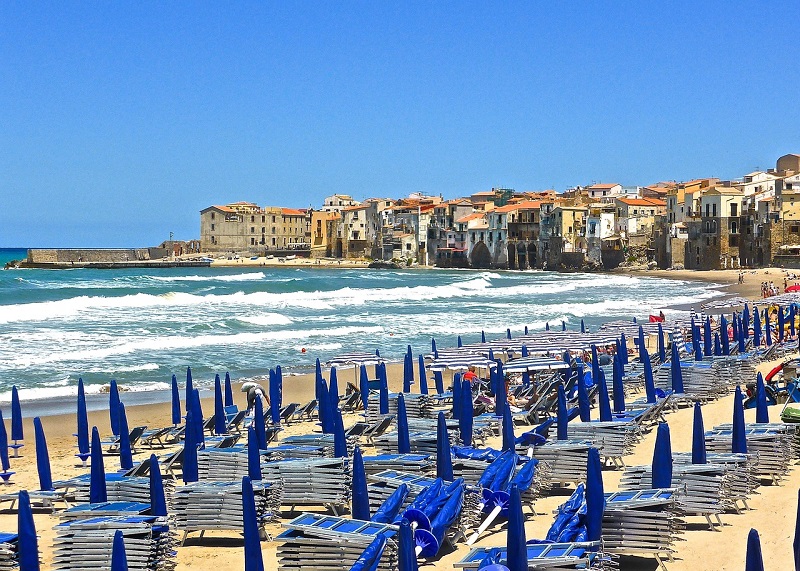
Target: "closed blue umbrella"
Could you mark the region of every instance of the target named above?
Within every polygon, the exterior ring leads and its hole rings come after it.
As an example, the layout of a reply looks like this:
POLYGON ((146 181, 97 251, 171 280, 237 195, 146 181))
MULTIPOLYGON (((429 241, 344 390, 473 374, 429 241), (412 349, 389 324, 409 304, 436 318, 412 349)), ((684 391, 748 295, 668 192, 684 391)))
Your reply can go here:
POLYGON ((646 349, 642 349, 644 368, 644 383, 647 403, 655 403, 656 401, 655 387, 652 366, 649 355, 646 349))
POLYGON ((230 376, 229 372, 226 372, 224 382, 224 404, 227 408, 235 405, 233 394, 232 385, 230 376))
MULTIPOLYGON (((465 486, 463 479, 459 478, 444 490, 443 496, 446 500, 439 510, 430 519, 430 531, 419 527, 415 531, 415 542, 423 557, 429 558, 437 555, 444 539, 445 532, 453 523, 461 511, 465 486)), ((427 515, 431 516, 430 511, 427 515)), ((439 504, 438 500, 435 504, 439 504)))
POLYGON ((37 469, 41 491, 46 491, 54 490, 53 486, 51 469, 45 435, 39 416, 33 419, 35 439, 35 445, 37 469))
POLYGON ((408 495, 408 488, 407 484, 403 483, 393 492, 387 498, 376 511, 376 513, 372 516, 370 521, 378 523, 384 523, 388 524, 393 522, 396 518, 408 495))
POLYGON ((379 381, 380 385, 379 394, 379 414, 384 415, 389 414, 388 381, 387 379, 385 363, 380 363, 379 368, 379 381))
POLYGON ((38 540, 28 492, 25 490, 19 491, 18 524, 18 542, 17 546, 19 571, 39 571, 40 567, 39 563, 38 540))
POLYGON ((424 357, 421 353, 418 357, 418 366, 419 384, 420 394, 428 394, 428 387, 427 378, 424 361, 424 357))
POLYGON ((119 417, 119 410, 120 400, 117 383, 115 380, 111 380, 110 384, 109 401, 109 411, 111 428, 113 435, 117 436, 120 434, 119 417))
POLYGON ((172 374, 171 395, 171 413, 173 426, 178 426, 181 422, 181 406, 178 386, 176 376, 172 374))
POLYGON ((502 424, 502 449, 503 451, 515 449, 515 439, 513 421, 509 404, 507 402, 503 411, 502 424))
POLYGON ((353 519, 368 521, 370 518, 370 510, 367 483, 363 459, 360 448, 356 447, 354 451, 353 458, 352 495, 352 506, 351 513, 353 519))
POLYGON ((260 397, 255 398, 254 411, 254 415, 252 425, 256 432, 257 442, 258 440, 259 449, 263 450, 267 449, 265 420, 262 401, 260 397))
POLYGON ((434 355, 436 358, 438 353, 437 348, 435 338, 432 337, 431 340, 431 351, 434 355))
POLYGON ((413 357, 412 350, 410 345, 407 346, 407 351, 409 367, 408 366, 409 372, 409 390, 403 392, 410 392, 410 386, 414 384, 414 376, 413 357))
POLYGON ((673 462, 672 457, 670 432, 668 424, 665 422, 658 425, 652 465, 652 488, 670 488, 672 483, 672 466, 673 462))
POLYGON ((790 305, 789 322, 790 334, 793 338, 796 332, 795 328, 796 308, 794 304, 790 305))
POLYGON ((198 469, 197 450, 198 444, 193 422, 193 412, 190 408, 187 413, 186 418, 186 427, 184 442, 184 449, 182 471, 182 478, 185 484, 197 482, 199 478, 198 473, 198 469))
MULTIPOLYGON (((271 368, 269 376, 269 392, 271 412, 271 420, 273 424, 280 424, 280 413, 282 405, 282 371, 279 365, 274 371, 271 368)), ((332 369, 331 375, 333 381, 335 378, 335 369, 332 369)))
POLYGON ((751 529, 748 535, 745 567, 745 571, 764 571, 763 559, 760 540, 758 532, 754 529, 751 529))
POLYGON ((20 402, 17 387, 12 385, 11 408, 11 438, 15 443, 24 440, 23 430, 22 415, 20 402))
POLYGON ((223 393, 221 380, 218 374, 215 377, 215 388, 214 411, 214 430, 217 435, 225 434, 227 430, 226 414, 225 414, 223 393))
POLYGON ((403 393, 397 395, 397 412, 398 454, 406 454, 411 452, 410 440, 408 422, 403 393))
POLYGON ((369 379, 367 370, 366 366, 362 364, 360 367, 359 376, 359 388, 363 411, 368 411, 369 393, 369 379))
POLYGON ((387 542, 386 536, 382 533, 377 535, 362 553, 350 569, 350 571, 377 571, 381 558, 387 542))
POLYGON ((462 385, 461 380, 461 375, 457 372, 453 377, 453 388, 452 411, 451 418, 459 419, 461 415, 462 404, 461 393, 461 389, 462 385))
POLYGON ((503 370, 502 361, 496 361, 497 365, 494 376, 496 381, 495 388, 495 416, 502 416, 504 410, 507 403, 507 390, 503 370))
POLYGON ((149 481, 149 486, 151 505, 150 511, 151 515, 159 517, 167 516, 167 509, 162 477, 159 463, 155 454, 151 454, 150 458, 149 481))
POLYGON ((756 385, 756 423, 763 424, 769 423, 769 417, 767 399, 764 381, 761 372, 758 371, 756 385))
POLYGON ((112 546, 110 569, 112 571, 128 571, 128 564, 122 531, 116 530, 114 536, 112 546))
POLYGON ((718 332, 713 332, 713 356, 722 356, 722 350, 720 341, 720 337, 718 332))
POLYGON ((330 371, 328 389, 329 393, 328 397, 330 410, 333 411, 338 410, 339 406, 339 400, 338 377, 337 371, 334 366, 330 371))
POLYGON ((329 434, 333 432, 331 411, 328 384, 323 380, 320 385, 319 390, 318 414, 322 432, 325 434, 329 434))
POLYGON ((334 413, 334 457, 344 458, 348 458, 347 442, 342 419, 341 412, 337 409, 334 413))
POLYGON ((507 537, 507 560, 506 565, 510 571, 528 571, 528 565, 525 526, 524 528, 525 520, 522 507, 519 489, 515 483, 511 485, 508 512, 507 537))
POLYGON ((444 394, 444 385, 442 371, 433 371, 434 384, 436 388, 437 394, 444 394))
POLYGON ((581 319, 581 333, 585 333, 586 332, 585 323, 583 319, 581 319))
POLYGON ((591 368, 592 382, 597 383, 599 378, 599 374, 600 368, 596 345, 593 344, 591 347, 591 368))
POLYGON ((191 368, 187 366, 186 378, 185 395, 185 400, 187 404, 187 410, 188 408, 188 403, 190 403, 192 398, 192 394, 194 389, 193 384, 191 368))
POLYGON ((512 337, 511 333, 510 328, 507 328, 506 335, 507 339, 512 339, 512 337))
POLYGON ((248 467, 248 475, 252 481, 261 481, 263 477, 261 467, 261 456, 258 438, 255 430, 252 426, 248 428, 247 439, 248 467))
POLYGON ((766 344, 769 348, 772 344, 771 324, 770 321, 769 308, 766 308, 764 312, 765 330, 765 334, 766 344))
POLYGON ((107 493, 102 450, 100 438, 97 428, 93 426, 92 430, 91 445, 90 489, 89 499, 90 503, 101 503, 107 501, 107 493))
POLYGON ((551 330, 550 329, 549 323, 546 323, 546 325, 545 330, 547 331, 551 330))
POLYGON ((453 481, 453 468, 450 442, 444 413, 440 411, 437 418, 437 444, 436 463, 437 477, 447 481, 453 481))
MULTIPOLYGON (((80 377, 78 383, 77 406, 77 439, 79 456, 84 461, 90 451, 88 420, 87 410, 85 397, 84 384, 80 377)), ((7 447, 6 452, 7 455, 7 447)))
POLYGON ((523 371, 522 375, 522 379, 521 379, 523 388, 527 388, 531 386, 530 385, 531 380, 529 371, 525 370, 527 371, 523 371))
POLYGON ((613 375, 612 379, 614 407, 614 412, 619 413, 623 412, 625 409, 625 399, 623 381, 623 367, 621 353, 614 356, 613 365, 613 375))
POLYGON ((460 348, 464 345, 463 344, 461 336, 459 335, 457 338, 457 347, 460 348))
POLYGON ((494 352, 493 354, 493 349, 490 348, 488 352, 488 360, 493 361, 495 361, 494 352))
POLYGON ((567 433, 568 415, 566 403, 566 397, 563 384, 559 383, 557 390, 557 440, 567 440, 567 433))
POLYGON ((738 324, 739 333, 737 341, 738 341, 738 347, 739 353, 745 353, 745 345, 747 333, 744 328, 742 318, 737 318, 738 324))
POLYGON ((607 383, 604 371, 602 369, 599 371, 598 394, 598 403, 600 422, 607 422, 613 420, 609 398, 607 383))
POLYGON ((415 546, 413 534, 409 520, 403 519, 400 523, 399 529, 398 556, 399 571, 418 571, 418 564, 415 551, 415 546))
POLYGON ((315 364, 315 397, 320 404, 322 401, 321 387, 324 382, 322 375, 320 361, 317 357, 315 364))
POLYGON ((704 329, 703 336, 703 350, 704 354, 711 354, 713 350, 712 347, 712 341, 713 337, 711 325, 710 321, 710 317, 707 316, 705 321, 703 325, 704 329))
POLYGON ((264 571, 264 566, 260 543, 259 525, 252 483, 249 477, 242 478, 242 513, 243 523, 245 571, 264 571))
POLYGON ((528 357, 529 355, 527 345, 523 344, 521 347, 521 356, 524 357, 528 357))
POLYGON ((482 329, 481 334, 481 343, 486 343, 486 338, 485 333, 482 329))
POLYGON ((723 314, 720 318, 720 337, 722 352, 723 355, 730 355, 730 338, 728 332, 728 324, 727 320, 723 314))
POLYGON ((199 389, 193 389, 192 394, 192 406, 196 441, 198 445, 202 445, 204 442, 204 420, 199 392, 199 389))
POLYGON ((624 365, 628 364, 628 352, 626 336, 623 332, 620 337, 620 351, 621 363, 624 365))
POLYGON ((665 347, 663 329, 660 321, 658 324, 658 337, 657 341, 659 360, 662 363, 666 361, 666 352, 665 347))
POLYGON ((671 361, 670 365, 671 373, 671 384, 673 392, 677 394, 684 394, 684 388, 680 358, 677 343, 673 343, 671 349, 671 361))
POLYGON ((459 420, 460 436, 464 446, 472 446, 473 417, 473 402, 470 382, 466 380, 461 382, 461 407, 459 420))
POLYGON ((761 336, 762 328, 761 330, 760 312, 756 306, 754 306, 753 315, 753 346, 758 348, 761 344, 761 336))
POLYGON ((602 474, 602 468, 599 453, 595 447, 589 449, 587 457, 587 476, 585 492, 586 510, 586 519, 587 541, 600 541, 602 534, 602 522, 605 503, 602 474))
POLYGON ((783 310, 780 306, 778 306, 777 319, 778 334, 778 338, 779 342, 783 342, 784 338, 784 328, 785 322, 783 310))
POLYGON ((707 459, 704 426, 700 402, 696 400, 694 407, 692 443, 692 464, 707 464, 707 459))
POLYGON ((118 408, 119 414, 120 433, 119 440, 119 448, 120 466, 122 470, 128 470, 133 468, 133 459, 130 441, 130 436, 126 412, 125 408, 123 403, 120 403, 118 408))
POLYGON ((737 386, 735 392, 733 410, 732 435, 732 453, 747 454, 747 443, 745 429, 745 425, 743 403, 741 388, 737 386))
POLYGON ((749 338, 750 318, 750 312, 749 307, 747 303, 745 303, 742 313, 742 320, 743 330, 745 334, 745 338, 749 338))
MULTIPOLYGON (((588 394, 584 380, 579 378, 577 382, 578 405, 580 418, 581 422, 590 422, 591 420, 590 404, 588 394)), ((599 373, 593 380, 599 384, 599 373)))
POLYGON ((732 315, 732 322, 731 320, 733 339, 737 340, 739 336, 739 317, 735 311, 732 315))
POLYGON ((3 417, 0 410, 0 462, 2 465, 3 472, 9 477, 10 463, 8 452, 8 438, 3 417))
POLYGON ((694 351, 695 361, 703 361, 703 354, 702 347, 700 341, 700 330, 698 326, 692 325, 692 344, 694 351))

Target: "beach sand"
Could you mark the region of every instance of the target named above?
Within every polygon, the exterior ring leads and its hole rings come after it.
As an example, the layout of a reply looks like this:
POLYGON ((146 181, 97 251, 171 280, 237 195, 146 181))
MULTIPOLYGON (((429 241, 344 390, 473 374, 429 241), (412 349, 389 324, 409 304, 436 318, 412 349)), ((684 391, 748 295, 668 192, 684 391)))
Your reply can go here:
MULTIPOLYGON (((779 486, 762 486, 749 502, 752 509, 741 514, 725 514, 721 517, 725 525, 721 532, 708 531, 702 518, 689 517, 687 529, 677 546, 677 559, 667 564, 670 571, 736 570, 743 569, 747 534, 752 526, 760 531, 766 571, 792 569, 791 543, 793 538, 800 470, 793 468, 779 486)), ((242 539, 232 533, 210 532, 200 540, 195 533, 178 552, 178 569, 241 569, 243 565, 242 539)), ((63 479, 86 472, 75 457, 75 416, 70 414, 41 418, 47 437, 54 479, 63 479)), ((12 470, 18 472, 3 492, 38 488, 31 419, 25 419, 26 444, 19 459, 12 459, 12 470)), ((553 512, 573 490, 568 487, 536 502, 537 516, 527 516, 526 531, 528 538, 543 538, 553 520, 553 512)), ((143 425, 158 427, 170 424, 170 405, 162 404, 127 407, 130 427, 143 425)), ((692 408, 686 408, 666 415, 671 429, 673 451, 689 451, 691 447, 692 408)), ((58 517, 39 511, 35 516, 44 568, 50 568, 55 525, 59 522, 58 517)), ((305 403, 313 397, 314 388, 312 375, 286 377, 284 384, 284 403, 292 402, 305 403)), ((729 395, 703 407, 706 429, 731 420, 733 396, 729 395)), ((722 283, 730 279, 735 282, 738 272, 665 272, 647 272, 648 275, 722 283)), ((728 294, 760 298, 759 282, 780 275, 780 269, 746 275, 745 287, 727 286, 728 294), (756 287, 753 297, 751 283, 756 287)), ((652 430, 637 447, 634 455, 625 458, 627 465, 650 464, 656 432, 652 430)), ((462 542, 454 552, 445 554, 434 564, 425 564, 428 569, 449 569, 469 551, 462 542)), ((477 545, 496 546, 505 544, 504 525, 497 525, 485 534, 477 545)), ((657 569, 653 559, 624 558, 620 569, 636 571, 657 569)), ((277 569, 276 542, 263 542, 262 549, 266 570, 277 569)), ((90 425, 97 425, 102 435, 110 435, 108 412, 90 412, 90 425)), ((0 530, 16 531, 16 514, 4 510, 0 515, 0 530)), ((616 490, 622 471, 604 470, 605 491, 616 490)), ((402 369, 398 363, 388 367, 391 388, 396 391, 401 383, 402 369)), ((316 428, 313 422, 292 424, 281 434, 288 435, 308 432, 316 428)), ((106 471, 118 469, 118 457, 106 457, 106 471)), ((339 376, 342 393, 352 371, 342 370, 339 376)), ((235 388, 235 399, 241 408, 245 403, 245 395, 235 388)), ((346 414, 345 427, 360 419, 357 414, 346 414)), ((139 450, 135 457, 137 461, 148 457, 151 451, 139 450)), ((203 399, 204 411, 213 410, 212 399, 203 399)), ((772 407, 769 412, 774 420, 778 419, 779 407, 772 407)), ((280 526, 274 525, 267 529, 274 536, 280 532, 280 526)), ((500 438, 488 441, 489 446, 500 448, 500 438)), ((754 421, 754 411, 745 412, 748 423, 754 421)), ((770 370, 775 363, 763 363, 760 370, 770 370)), ((167 451, 155 451, 160 455, 167 451)))

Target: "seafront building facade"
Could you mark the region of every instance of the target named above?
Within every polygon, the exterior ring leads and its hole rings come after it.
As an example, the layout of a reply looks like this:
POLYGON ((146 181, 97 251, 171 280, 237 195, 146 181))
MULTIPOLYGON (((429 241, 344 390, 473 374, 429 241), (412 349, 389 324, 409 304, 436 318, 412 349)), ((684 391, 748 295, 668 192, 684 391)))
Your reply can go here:
POLYGON ((294 254, 319 258, 362 258, 389 261, 405 265, 520 269, 611 269, 621 264, 667 268, 718 269, 762 266, 772 264, 800 267, 800 155, 792 154, 778 158, 775 169, 747 173, 737 180, 724 181, 713 177, 699 178, 684 182, 660 182, 646 186, 625 186, 615 182, 573 187, 560 194, 553 190, 520 192, 505 187, 475 192, 453 200, 444 200, 441 196, 412 193, 407 197, 354 199, 351 195, 336 193, 325 198, 320 209, 259 206, 251 201, 212 206, 201 211, 200 249, 210 254, 270 255, 294 254))

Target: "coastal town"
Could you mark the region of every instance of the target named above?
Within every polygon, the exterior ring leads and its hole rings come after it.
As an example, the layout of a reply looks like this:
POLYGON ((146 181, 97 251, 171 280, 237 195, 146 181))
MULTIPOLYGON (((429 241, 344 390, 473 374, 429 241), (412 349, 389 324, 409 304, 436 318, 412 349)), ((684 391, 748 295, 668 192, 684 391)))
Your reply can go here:
POLYGON ((775 169, 757 170, 732 181, 709 177, 682 182, 669 181, 643 186, 627 186, 614 182, 577 186, 559 193, 553 190, 519 192, 508 188, 496 188, 453 199, 414 193, 405 198, 370 198, 360 201, 345 193, 328 196, 319 208, 291 208, 243 202, 211 206, 200 211, 200 241, 166 244, 176 255, 198 253, 221 257, 230 256, 306 257, 313 259, 365 259, 410 266, 516 269, 611 269, 621 266, 645 266, 650 268, 709 270, 772 266, 800 268, 800 154, 788 154, 778 158, 775 169))

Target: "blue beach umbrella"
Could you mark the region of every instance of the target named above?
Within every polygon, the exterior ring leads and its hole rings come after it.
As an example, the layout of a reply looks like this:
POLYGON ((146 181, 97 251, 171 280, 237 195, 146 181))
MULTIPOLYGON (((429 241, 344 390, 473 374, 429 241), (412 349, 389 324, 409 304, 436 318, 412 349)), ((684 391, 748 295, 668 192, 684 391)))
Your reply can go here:
POLYGON ((350 569, 350 571, 377 571, 381 558, 386 546, 387 540, 384 534, 380 532, 372 541, 362 553, 350 569))
POLYGON ((753 316, 753 347, 760 347, 761 343, 761 336, 762 330, 761 326, 760 313, 757 307, 754 305, 753 316))
POLYGON ((620 354, 614 356, 613 364, 612 379, 613 390, 614 412, 619 413, 623 412, 625 409, 625 400, 623 380, 623 371, 622 358, 620 354))
MULTIPOLYGON (((430 530, 418 526, 415 532, 416 549, 420 549, 420 555, 427 558, 433 557, 437 555, 444 539, 445 532, 453 523, 461 511, 465 486, 463 479, 459 478, 444 489, 443 495, 432 505, 442 505, 433 516, 428 510, 430 530), (445 498, 444 504, 440 504, 441 498, 445 498)), ((404 514, 408 513, 408 509, 404 514)))
POLYGON ((77 439, 79 455, 84 461, 90 451, 88 420, 87 410, 85 396, 84 383, 80 377, 78 383, 77 406, 77 439))
POLYGON ((700 331, 698 327, 692 324, 692 345, 695 358, 696 361, 703 361, 703 353, 700 341, 700 331))
POLYGON ((376 513, 371 517, 370 521, 378 523, 383 523, 390 524, 395 520, 408 495, 409 490, 407 484, 403 483, 393 492, 387 498, 376 511, 376 513))
POLYGON ((397 395, 397 424, 398 454, 406 454, 411 452, 410 440, 408 422, 403 393, 397 395))
POLYGON ((472 446, 473 416, 473 405, 470 381, 465 380, 461 382, 460 400, 461 398, 461 408, 459 418, 460 437, 464 446, 472 446))
POLYGON ((676 343, 673 343, 671 349, 671 361, 670 365, 671 373, 671 384, 673 392, 677 394, 684 394, 684 388, 681 365, 678 347, 676 343))
POLYGON ((379 392, 379 414, 384 415, 389 414, 388 382, 387 379, 385 363, 380 363, 378 376, 380 385, 379 392))
POLYGON ((713 350, 712 347, 712 337, 713 339, 712 329, 710 321, 710 317, 707 316, 705 321, 703 325, 704 329, 703 334, 703 350, 704 354, 711 354, 713 350))
POLYGON ((451 448, 444 412, 440 411, 437 418, 437 442, 436 463, 437 477, 447 481, 453 481, 453 470, 451 448))
POLYGON ((526 324, 524 327, 524 334, 526 337, 529 333, 528 327, 526 324))
POLYGON ((589 449, 587 457, 587 477, 585 491, 587 541, 600 541, 602 534, 602 522, 605 503, 604 490, 602 474, 602 467, 598 450, 593 447, 589 449))
POLYGON ((486 343, 486 338, 485 333, 482 329, 481 334, 481 343, 486 343))
POLYGON ((233 394, 232 385, 230 376, 229 372, 226 372, 224 382, 224 404, 227 408, 235 405, 233 394))
POLYGON ((767 399, 764 381, 761 372, 758 371, 756 385, 756 423, 761 424, 769 423, 769 417, 767 399))
POLYGON ((435 338, 431 337, 431 352, 434 356, 434 358, 438 358, 438 353, 435 338))
POLYGON ((203 413, 199 393, 199 389, 193 389, 192 394, 192 402, 193 418, 196 442, 199 446, 204 443, 203 413))
POLYGON ((745 429, 745 425, 743 403, 741 388, 737 386, 735 392, 733 410, 732 433, 732 453, 747 454, 747 443, 745 429))
POLYGON ((324 434, 328 434, 332 433, 332 420, 328 384, 323 380, 320 385, 319 389, 318 408, 318 415, 322 431, 324 434))
POLYGON ((745 338, 749 338, 750 316, 750 312, 749 307, 747 303, 745 303, 742 313, 742 320, 743 330, 745 334, 745 338))
POLYGON ((176 376, 172 374, 171 393, 171 410, 172 422, 174 426, 178 426, 181 422, 181 407, 178 384, 176 376))
POLYGON ((509 404, 507 402, 503 410, 502 424, 502 451, 515 450, 515 439, 513 421, 509 404))
POLYGON ((666 352, 665 347, 663 329, 660 321, 658 324, 658 337, 657 341, 659 360, 662 363, 666 361, 666 352))
POLYGON ((488 360, 493 361, 495 361, 494 352, 493 354, 493 349, 490 348, 488 352, 488 360))
POLYGON ((673 462, 672 457, 670 431, 667 423, 663 422, 658 425, 652 465, 652 488, 667 488, 671 487, 672 481, 672 468, 673 462))
POLYGON ((713 332, 713 350, 712 354, 715 356, 722 356, 722 350, 720 340, 720 336, 718 332, 713 332))
POLYGON ((191 368, 187 366, 186 378, 185 395, 185 400, 187 404, 187 413, 188 411, 188 403, 190 403, 192 398, 192 394, 194 389, 193 384, 191 368))
POLYGON ((739 334, 739 321, 738 316, 735 311, 732 315, 732 319, 731 323, 732 327, 733 339, 737 341, 739 334))
POLYGON ((704 425, 700 401, 696 401, 694 407, 692 442, 692 464, 706 464, 707 460, 704 425))
POLYGON ((420 394, 428 394, 428 387, 427 378, 424 360, 424 357, 421 353, 418 357, 418 368, 419 384, 420 394))
POLYGON ((437 394, 444 394, 444 385, 442 372, 437 370, 433 372, 434 383, 436 388, 437 394))
POLYGON ((507 339, 512 339, 511 331, 510 328, 507 328, 506 335, 507 339))
POLYGON ((767 347, 772 346, 772 341, 771 326, 769 312, 769 308, 764 309, 765 333, 766 343, 767 347))
POLYGON ((621 332, 620 341, 620 350, 619 354, 621 359, 621 363, 624 365, 628 364, 628 357, 627 340, 625 334, 621 332))
POLYGON ((592 382, 597 383, 598 381, 600 368, 596 345, 592 344, 591 347, 591 366, 592 382))
POLYGON ((45 491, 49 491, 53 490, 52 475, 45 435, 39 416, 33 419, 35 439, 35 446, 37 469, 39 480, 40 490, 45 491))
POLYGON ((549 323, 546 323, 546 325, 545 330, 547 331, 551 330, 550 329, 549 323))
POLYGON ((790 334, 793 338, 796 332, 795 328, 796 308, 794 304, 790 304, 789 320, 789 324, 790 334))
POLYGON ((415 551, 415 545, 413 532, 410 524, 407 519, 402 519, 399 528, 398 555, 398 567, 399 571, 418 571, 418 564, 415 551))
POLYGON ((198 481, 198 462, 197 457, 198 443, 193 422, 193 410, 188 410, 186 417, 186 427, 184 442, 184 454, 182 470, 182 477, 185 484, 187 484, 198 481))
POLYGON ((225 434, 227 431, 227 425, 224 407, 224 400, 221 380, 218 374, 215 377, 215 387, 214 410, 214 430, 217 435, 225 434))
MULTIPOLYGON (((590 403, 588 394, 584 380, 579 378, 577 382, 578 405, 580 418, 581 422, 590 422, 591 420, 590 403)), ((599 373, 593 380, 599 384, 599 373)))
POLYGON ((265 450, 267 449, 265 420, 263 408, 263 404, 261 398, 257 397, 255 400, 254 409, 254 415, 252 424, 256 432, 257 439, 260 449, 265 450))
POLYGON ((779 305, 778 307, 777 316, 778 338, 779 342, 783 342, 784 338, 784 328, 785 322, 783 310, 779 305))
MULTIPOLYGON (((564 320, 562 320, 561 323, 562 327, 562 331, 566 331, 566 324, 564 320)), ((526 329, 525 335, 527 335, 527 326, 526 329)))
POLYGON ((410 344, 407 347, 407 354, 408 364, 407 375, 404 379, 404 392, 411 392, 411 387, 414 383, 414 377, 413 356, 410 344), (408 387, 406 390, 406 383, 408 383, 408 387))
POLYGON ((10 462, 8 452, 8 438, 3 417, 0 410, 0 462, 2 465, 3 473, 10 477, 9 471, 10 469, 10 462))
POLYGON ((348 458, 347 442, 342 419, 341 412, 337 409, 334 413, 334 457, 341 458, 348 458))
POLYGON ((463 347, 463 344, 461 336, 459 335, 457 338, 457 348, 459 348, 463 347))
POLYGON ((242 479, 242 513, 243 523, 245 571, 264 571, 264 567, 260 541, 259 526, 254 495, 252 481, 248 476, 242 479))
POLYGON ((528 349, 526 345, 524 343, 521 347, 521 356, 524 357, 528 357, 529 355, 528 349))
POLYGON ((600 421, 605 422, 613 420, 609 398, 607 383, 604 371, 600 369, 599 373, 598 392, 598 404, 600 421))
POLYGON ((565 390, 563 384, 559 383, 557 390, 557 440, 567 440, 567 435, 568 414, 567 410, 565 390))
POLYGON ((728 334, 728 324, 727 320, 724 315, 721 315, 720 320, 720 337, 722 352, 723 355, 730 355, 730 338, 728 334))
POLYGON ((586 333, 586 331, 584 319, 581 319, 581 334, 586 333))
POLYGON ((39 561, 38 540, 32 511, 28 491, 24 490, 19 492, 18 523, 18 532, 17 555, 19 571, 39 571, 40 567, 39 561))
POLYGON ((764 571, 763 559, 760 540, 758 532, 754 529, 751 528, 748 534, 745 567, 745 571, 764 571))
POLYGON ((462 385, 460 372, 453 375, 453 391, 452 406, 451 417, 455 419, 459 419, 461 415, 462 404, 461 395, 461 391, 462 385))
POLYGON ((11 406, 11 438, 15 443, 24 440, 23 430, 22 415, 20 402, 17 387, 12 385, 11 406))
POLYGON ((655 403, 656 401, 655 386, 651 361, 648 353, 646 349, 642 349, 644 368, 644 383, 646 395, 646 403, 655 403))
POLYGON ((112 571, 128 571, 128 564, 122 531, 118 530, 115 531, 112 546, 110 569, 112 571))
POLYGON ((119 440, 119 450, 120 466, 122 470, 130 470, 133 466, 133 459, 130 441, 130 436, 126 412, 125 408, 123 403, 120 403, 118 408, 119 414, 120 433, 119 440))
POLYGON ((167 509, 162 477, 159 463, 155 454, 151 454, 150 458, 149 481, 150 503, 151 503, 150 514, 157 517, 163 517, 167 516, 167 509))
POLYGON ((120 434, 119 419, 119 408, 120 400, 117 382, 112 379, 110 383, 109 400, 109 410, 111 430, 114 436, 118 436, 120 434))
POLYGON ((356 447, 354 451, 353 458, 352 493, 352 503, 351 514, 353 519, 360 520, 369 521, 370 517, 370 510, 367 483, 363 459, 360 448, 356 447))
POLYGON ((90 492, 89 499, 90 503, 101 503, 107 501, 107 493, 102 450, 100 438, 97 428, 93 426, 92 430, 91 445, 90 487, 90 492))
MULTIPOLYGON (((282 372, 279 365, 274 371, 270 368, 269 377, 269 383, 270 411, 272 424, 279 425, 281 419, 280 414, 282 403, 282 372)), ((331 374, 332 382, 335 378, 335 369, 332 369, 331 374)))
POLYGON ((528 571, 528 565, 524 515, 522 510, 522 506, 519 489, 516 484, 512 484, 510 490, 510 495, 508 511, 507 538, 507 560, 506 565, 510 571, 528 571))
POLYGON ((369 393, 369 381, 368 372, 366 366, 362 364, 359 371, 359 388, 363 411, 368 411, 369 393))
POLYGON ((525 389, 526 388, 530 387, 530 384, 531 380, 529 371, 525 370, 527 371, 523 371, 521 381, 522 381, 522 385, 525 389))
POLYGON ((321 370, 321 364, 319 358, 317 358, 315 364, 315 398, 321 403, 322 399, 321 386, 324 382, 321 370))
POLYGON ((504 410, 507 404, 507 396, 506 387, 503 370, 502 361, 496 361, 497 366, 494 371, 495 385, 495 416, 502 416, 504 410))
POLYGON ((329 408, 332 412, 339 409, 339 400, 338 377, 337 371, 334 366, 330 371, 328 389, 328 398, 329 408))
POLYGON ((248 428, 247 441, 248 465, 248 475, 252 481, 261 481, 263 477, 261 469, 261 457, 258 439, 255 429, 252 426, 248 428))

